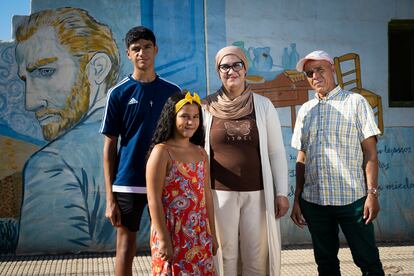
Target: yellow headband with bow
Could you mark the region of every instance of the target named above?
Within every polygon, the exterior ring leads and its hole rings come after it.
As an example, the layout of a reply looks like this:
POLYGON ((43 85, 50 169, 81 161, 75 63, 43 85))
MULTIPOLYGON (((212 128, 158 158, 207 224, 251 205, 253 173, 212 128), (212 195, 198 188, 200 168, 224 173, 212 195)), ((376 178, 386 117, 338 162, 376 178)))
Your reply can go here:
POLYGON ((190 93, 191 92, 187 92, 184 98, 177 102, 175 106, 175 113, 177 113, 184 105, 188 103, 192 104, 194 102, 198 104, 199 105, 201 105, 201 101, 199 95, 195 92, 194 92, 192 97, 190 93))

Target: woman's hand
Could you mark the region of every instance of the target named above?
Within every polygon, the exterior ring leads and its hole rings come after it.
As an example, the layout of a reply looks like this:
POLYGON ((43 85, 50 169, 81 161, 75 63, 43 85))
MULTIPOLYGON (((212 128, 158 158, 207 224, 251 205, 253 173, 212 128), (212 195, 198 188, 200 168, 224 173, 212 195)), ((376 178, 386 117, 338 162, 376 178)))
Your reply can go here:
POLYGON ((216 235, 212 235, 213 255, 214 257, 217 253, 219 246, 216 235))
POLYGON ((276 219, 278 219, 284 216, 287 212, 289 208, 289 202, 287 197, 283 196, 278 196, 276 197, 275 206, 275 213, 276 219))

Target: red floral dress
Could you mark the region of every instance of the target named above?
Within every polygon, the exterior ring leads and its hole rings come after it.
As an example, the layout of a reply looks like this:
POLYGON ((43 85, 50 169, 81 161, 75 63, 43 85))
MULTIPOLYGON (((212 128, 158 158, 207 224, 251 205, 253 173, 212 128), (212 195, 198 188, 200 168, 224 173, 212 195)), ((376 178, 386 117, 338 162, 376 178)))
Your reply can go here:
POLYGON ((204 190, 205 169, 204 171, 205 162, 201 161, 194 163, 185 163, 172 160, 172 164, 171 169, 166 178, 163 190, 162 197, 163 207, 166 218, 166 225, 170 233, 174 253, 172 263, 161 260, 159 252, 159 242, 157 233, 152 226, 150 242, 152 259, 152 271, 153 275, 215 275, 215 271, 212 254, 212 239, 208 219, 204 190))

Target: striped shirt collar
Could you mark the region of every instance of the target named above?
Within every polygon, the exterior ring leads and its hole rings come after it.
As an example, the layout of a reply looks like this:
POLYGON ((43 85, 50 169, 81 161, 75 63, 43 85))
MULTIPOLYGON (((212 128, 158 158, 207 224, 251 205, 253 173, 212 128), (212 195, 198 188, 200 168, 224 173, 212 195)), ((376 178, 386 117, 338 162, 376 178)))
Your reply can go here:
POLYGON ((336 95, 340 94, 339 93, 342 89, 338 84, 334 89, 327 93, 325 98, 320 98, 318 94, 319 93, 315 93, 315 97, 318 101, 323 100, 327 101, 328 100, 333 99, 336 95))

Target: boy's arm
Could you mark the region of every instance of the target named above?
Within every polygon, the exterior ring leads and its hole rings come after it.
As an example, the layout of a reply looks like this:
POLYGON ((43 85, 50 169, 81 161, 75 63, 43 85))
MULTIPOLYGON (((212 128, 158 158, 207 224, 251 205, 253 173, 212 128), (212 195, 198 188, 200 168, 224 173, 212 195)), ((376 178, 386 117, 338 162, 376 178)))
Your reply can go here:
POLYGON ((115 166, 117 158, 117 146, 118 138, 114 136, 105 135, 104 141, 103 156, 103 160, 106 196, 106 208, 105 215, 110 221, 113 226, 117 227, 121 226, 121 220, 120 211, 113 194, 112 187, 113 181, 115 177, 115 166))

